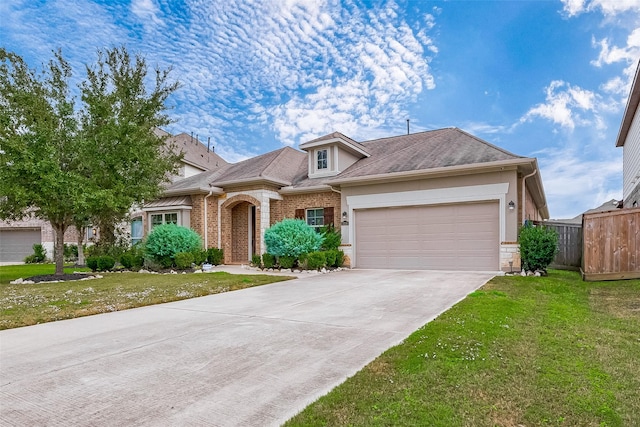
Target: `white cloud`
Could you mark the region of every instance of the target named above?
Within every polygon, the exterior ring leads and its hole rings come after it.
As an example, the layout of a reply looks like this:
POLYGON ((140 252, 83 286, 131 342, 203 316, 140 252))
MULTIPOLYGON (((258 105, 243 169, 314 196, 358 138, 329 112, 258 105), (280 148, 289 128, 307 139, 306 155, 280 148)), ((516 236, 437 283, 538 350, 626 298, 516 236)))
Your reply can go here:
POLYGON ((533 107, 520 119, 520 123, 533 120, 534 118, 539 117, 549 120, 562 127, 571 130, 575 128, 576 124, 585 126, 594 124, 601 123, 597 113, 596 102, 599 96, 591 91, 575 86, 573 86, 563 81, 557 80, 551 82, 549 86, 545 89, 546 95, 544 103, 537 104, 533 107), (591 118, 586 118, 585 113, 590 113, 591 118))
POLYGON ((623 76, 616 76, 610 79, 601 86, 601 90, 612 94, 621 96, 625 99, 629 93, 636 67, 640 58, 640 28, 635 28, 629 35, 626 41, 626 45, 621 47, 611 45, 611 41, 607 38, 598 41, 594 39, 593 44, 601 49, 598 58, 591 62, 594 66, 601 67, 620 62, 628 64, 623 71, 623 76))
POLYGON ((143 23, 147 28, 151 24, 163 24, 162 20, 158 16, 160 11, 158 6, 154 0, 132 0, 131 5, 131 9, 132 13, 138 17, 143 23))
POLYGON ((587 147, 582 146, 578 147, 572 146, 555 149, 550 149, 537 153, 545 188, 548 205, 554 208, 551 214, 552 218, 571 218, 589 209, 594 208, 611 199, 619 200, 622 196, 622 164, 621 151, 597 150, 593 152, 587 147), (590 155, 585 155, 586 150, 590 155))
POLYGON ((569 17, 575 16, 585 12, 589 12, 597 10, 601 11, 606 16, 610 16, 629 11, 636 11, 640 10, 640 0, 561 0, 564 6, 563 9, 569 17))

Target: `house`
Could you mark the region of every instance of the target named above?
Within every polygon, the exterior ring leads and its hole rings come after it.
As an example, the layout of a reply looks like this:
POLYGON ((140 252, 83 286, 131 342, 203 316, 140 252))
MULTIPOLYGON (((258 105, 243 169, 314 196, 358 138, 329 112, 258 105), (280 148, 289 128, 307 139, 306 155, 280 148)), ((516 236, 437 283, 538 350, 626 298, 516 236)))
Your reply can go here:
POLYGON ((616 147, 623 147, 623 208, 640 207, 640 111, 638 108, 640 101, 640 83, 639 79, 640 67, 640 60, 639 62, 636 71, 618 135, 616 143, 616 147))
POLYGON ((520 266, 517 239, 518 227, 526 220, 543 220, 549 217, 543 186, 536 159, 515 155, 456 128, 443 129, 359 142, 337 132, 301 144, 298 150, 286 147, 231 165, 219 160, 209 163, 209 170, 177 180, 167 188, 163 198, 142 206, 141 224, 146 234, 154 225, 169 222, 191 227, 202 236, 206 247, 224 248, 225 263, 248 263, 253 255, 265 253, 264 231, 283 218, 301 218, 314 228, 332 224, 342 232, 342 247, 352 268, 436 269, 445 270, 506 270, 520 266))
MULTIPOLYGON (((48 258, 52 258, 55 238, 53 230, 49 222, 33 217, 27 217, 20 221, 0 221, 0 262, 18 262, 23 261, 25 257, 33 253, 32 246, 36 244, 42 244, 47 251, 48 258)), ((171 178, 175 182, 227 164, 227 163, 209 148, 193 137, 184 133, 172 136, 161 130, 155 130, 158 135, 168 137, 167 144, 183 154, 183 159, 176 175, 171 178)), ((143 232, 141 216, 143 212, 138 209, 133 209, 131 215, 132 219, 131 230, 127 228, 126 232, 131 232, 131 238, 134 243, 142 239, 143 232)), ((72 226, 65 233, 65 244, 78 244, 78 231, 72 226)), ((89 242, 97 237, 97 230, 89 226, 86 230, 82 230, 84 242, 89 242)))

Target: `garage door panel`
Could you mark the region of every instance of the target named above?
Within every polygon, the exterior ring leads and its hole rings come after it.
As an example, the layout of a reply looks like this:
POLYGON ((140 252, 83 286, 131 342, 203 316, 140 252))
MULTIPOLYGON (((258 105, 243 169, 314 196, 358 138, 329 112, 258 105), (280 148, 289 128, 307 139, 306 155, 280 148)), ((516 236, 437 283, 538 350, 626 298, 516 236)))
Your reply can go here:
POLYGON ((0 261, 5 262, 21 262, 29 255, 33 253, 32 245, 41 243, 41 233, 40 229, 28 229, 26 230, 14 229, 12 230, 0 230, 0 261))
POLYGON ((356 243, 356 267, 365 268, 436 269, 445 270, 497 270, 499 260, 499 218, 497 202, 485 202, 449 205, 370 209, 355 211, 356 243))

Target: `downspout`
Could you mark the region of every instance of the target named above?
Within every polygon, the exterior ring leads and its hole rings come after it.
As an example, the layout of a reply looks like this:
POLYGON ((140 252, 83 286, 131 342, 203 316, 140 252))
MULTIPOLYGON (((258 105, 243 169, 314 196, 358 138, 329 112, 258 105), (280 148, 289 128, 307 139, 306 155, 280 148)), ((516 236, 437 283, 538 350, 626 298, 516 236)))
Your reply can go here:
POLYGON ((522 182, 522 204, 521 202, 522 210, 522 224, 524 225, 526 218, 526 183, 526 179, 533 176, 537 173, 537 169, 533 169, 535 170, 530 174, 523 177, 522 182))
POLYGON ((207 250, 208 248, 208 224, 207 205, 207 198, 211 196, 214 190, 210 190, 209 194, 204 197, 204 249, 207 250))

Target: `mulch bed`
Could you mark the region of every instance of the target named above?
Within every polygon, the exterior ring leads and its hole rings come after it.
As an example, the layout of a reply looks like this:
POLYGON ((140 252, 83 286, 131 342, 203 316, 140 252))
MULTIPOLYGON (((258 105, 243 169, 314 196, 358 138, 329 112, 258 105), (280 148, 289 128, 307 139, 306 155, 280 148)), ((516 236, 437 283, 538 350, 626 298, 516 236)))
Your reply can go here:
POLYGON ((71 274, 67 274, 59 275, 52 274, 35 276, 24 279, 26 281, 31 281, 35 283, 43 282, 62 281, 70 281, 79 280, 84 278, 93 277, 93 274, 76 273, 71 274))

